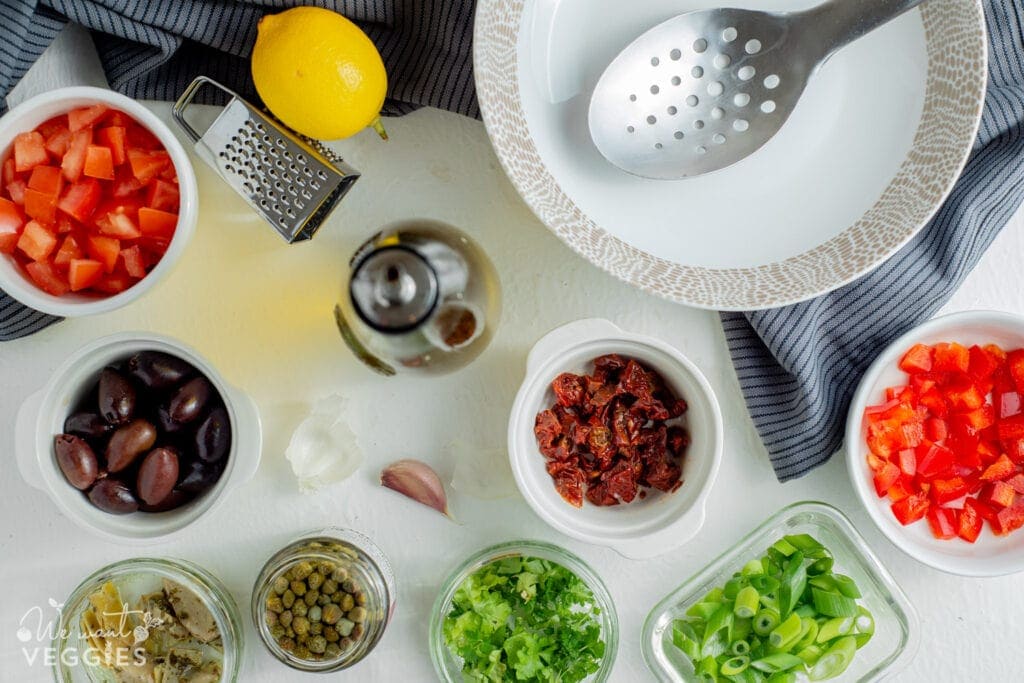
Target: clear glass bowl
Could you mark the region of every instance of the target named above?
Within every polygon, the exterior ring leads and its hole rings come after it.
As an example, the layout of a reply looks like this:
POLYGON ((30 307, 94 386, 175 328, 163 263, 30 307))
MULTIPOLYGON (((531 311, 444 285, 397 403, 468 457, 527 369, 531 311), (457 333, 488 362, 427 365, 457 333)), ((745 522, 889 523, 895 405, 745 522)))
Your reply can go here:
POLYGON ((142 594, 156 590, 160 580, 167 578, 188 589, 198 597, 213 616, 219 630, 223 647, 221 683, 238 681, 239 671, 243 657, 244 639, 239 609, 227 590, 219 580, 197 565, 181 560, 146 558, 133 558, 106 566, 88 577, 78 586, 64 604, 61 621, 53 642, 59 664, 53 667, 54 680, 60 683, 95 683, 113 681, 114 677, 110 672, 94 664, 96 657, 89 655, 90 649, 81 630, 81 616, 90 605, 88 598, 110 580, 117 586, 124 602, 132 603, 142 594))
POLYGON ((430 618, 429 643, 432 661, 439 679, 447 683, 463 683, 462 664, 448 649, 443 632, 443 621, 452 608, 452 602, 457 588, 469 575, 484 566, 502 558, 513 556, 536 557, 554 562, 572 571, 589 587, 601 612, 601 634, 605 644, 605 653, 598 671, 586 679, 587 683, 599 683, 609 679, 617 651, 619 633, 617 616, 611 596, 602 580, 582 559, 562 548, 545 542, 524 540, 503 543, 486 548, 468 558, 445 581, 435 601, 430 618))
POLYGON ((351 530, 332 527, 305 534, 275 553, 266 563, 259 574, 252 593, 251 612, 255 628, 265 646, 278 660, 297 670, 323 673, 336 671, 349 667, 365 658, 379 642, 392 615, 396 596, 394 577, 390 564, 380 549, 368 537, 351 530), (267 601, 274 593, 274 582, 303 560, 318 565, 326 563, 343 569, 365 597, 366 618, 360 624, 362 633, 351 638, 350 645, 336 655, 317 660, 305 658, 285 649, 279 644, 266 620, 267 601))
POLYGON ((671 624, 714 587, 722 585, 749 561, 762 557, 769 546, 784 535, 808 533, 833 552, 836 570, 853 578, 864 596, 859 601, 871 612, 875 620, 875 634, 856 656, 840 680, 873 681, 892 674, 905 666, 917 650, 918 617, 908 599, 845 515, 833 507, 819 502, 801 502, 782 509, 656 605, 645 622, 642 638, 644 660, 659 681, 678 682, 698 681, 689 658, 672 644, 671 624))

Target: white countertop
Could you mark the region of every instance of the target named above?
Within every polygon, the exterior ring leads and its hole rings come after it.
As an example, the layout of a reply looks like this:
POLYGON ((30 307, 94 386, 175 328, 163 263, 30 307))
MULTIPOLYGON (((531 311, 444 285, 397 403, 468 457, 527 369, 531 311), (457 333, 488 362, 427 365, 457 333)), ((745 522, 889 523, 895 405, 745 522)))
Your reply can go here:
MULTIPOLYGON (((106 563, 137 556, 179 557, 199 563, 222 579, 237 600, 246 624, 245 683, 312 679, 283 667, 262 649, 248 617, 250 589, 262 562, 294 536, 325 525, 349 526, 372 537, 389 557, 398 578, 396 617, 375 652, 347 677, 384 681, 428 681, 434 679, 426 643, 429 611, 442 580, 466 556, 494 542, 533 537, 558 543, 580 555, 605 579, 618 607, 621 639, 612 681, 648 680, 638 642, 644 618, 656 602, 779 508, 802 499, 826 500, 848 514, 909 596, 921 619, 921 650, 899 681, 1016 680, 1021 662, 1019 616, 1024 610, 1020 578, 968 579, 938 573, 905 556, 875 529, 850 488, 842 454, 801 480, 778 485, 745 410, 716 314, 672 305, 627 286, 575 256, 534 218, 502 173, 481 123, 443 112, 427 110, 387 122, 391 140, 386 145, 369 132, 335 146, 365 175, 314 241, 288 247, 200 162, 195 162, 203 199, 197 234, 177 269, 146 298, 115 313, 64 322, 30 338, 0 345, 0 451, 5 458, 0 485, 0 681, 46 681, 52 676, 42 664, 28 665, 15 634, 26 611, 37 605, 46 611, 48 597, 61 603, 84 577, 106 563), (609 550, 570 541, 544 525, 519 497, 482 502, 449 489, 457 524, 377 486, 379 469, 396 458, 417 457, 431 464, 449 482, 454 464, 447 447, 456 438, 484 449, 504 449, 507 414, 522 376, 527 351, 537 338, 560 323, 589 316, 607 317, 626 329, 668 339, 703 369, 717 394, 726 421, 725 458, 709 501, 707 525, 691 543, 648 562, 628 561, 609 550), (62 517, 47 495, 24 484, 13 461, 13 418, 23 399, 40 388, 63 357, 94 338, 123 330, 150 330, 175 336, 199 349, 230 382, 253 395, 263 415, 264 458, 256 477, 182 538, 155 545, 131 547, 96 540, 62 517), (482 357, 462 372, 440 379, 381 378, 363 367, 347 350, 336 331, 331 312, 346 261, 355 247, 382 224, 411 216, 446 220, 472 233, 497 264, 505 295, 504 314, 496 339, 482 357), (315 399, 335 392, 351 399, 350 422, 366 455, 355 476, 313 496, 301 496, 283 453, 293 429, 315 399)), ((1024 290, 1019 283, 1020 255, 1024 253, 1024 212, 1018 212, 944 311, 991 308, 1024 313, 1024 290)), ((169 121, 168 104, 154 104, 153 108, 169 121)))

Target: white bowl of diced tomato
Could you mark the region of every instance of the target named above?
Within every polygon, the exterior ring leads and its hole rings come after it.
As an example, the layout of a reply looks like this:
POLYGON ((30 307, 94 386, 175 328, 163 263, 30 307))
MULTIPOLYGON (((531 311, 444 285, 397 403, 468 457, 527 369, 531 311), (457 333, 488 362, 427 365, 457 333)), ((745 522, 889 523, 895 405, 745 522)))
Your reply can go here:
POLYGON ((846 428, 847 463, 853 486, 873 521, 896 546, 919 561, 943 571, 967 576, 994 576, 1024 571, 1024 317, 1003 312, 973 311, 939 317, 922 324, 896 340, 870 366, 852 400, 846 428))
POLYGON ((70 86, 29 99, 0 118, 0 288, 19 301, 39 311, 60 316, 82 316, 112 311, 142 296, 174 266, 194 231, 198 209, 197 184, 187 153, 170 129, 137 101, 106 89, 70 86))

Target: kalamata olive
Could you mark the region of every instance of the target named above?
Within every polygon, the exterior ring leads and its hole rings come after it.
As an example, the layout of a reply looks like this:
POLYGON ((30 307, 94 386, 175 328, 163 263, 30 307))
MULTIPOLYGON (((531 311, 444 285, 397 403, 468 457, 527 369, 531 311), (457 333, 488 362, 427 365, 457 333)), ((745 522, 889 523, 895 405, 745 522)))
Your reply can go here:
POLYGON ((202 413, 214 391, 208 380, 204 377, 198 377, 181 386, 173 396, 168 407, 168 415, 177 423, 184 424, 196 419, 202 413))
POLYGON ((182 468, 179 474, 178 488, 188 493, 199 494, 211 487, 219 478, 221 469, 215 465, 206 463, 197 459, 189 462, 182 468))
POLYGON ((217 462, 227 453, 231 439, 231 430, 228 416, 224 407, 219 406, 212 410, 205 420, 201 423, 196 433, 196 453, 199 458, 207 462, 217 462))
POLYGON ((105 435, 114 428, 111 424, 105 421, 99 414, 91 412, 76 412, 67 417, 64 424, 64 432, 85 438, 99 438, 105 435))
POLYGON ((170 417, 168 406, 162 406, 157 409, 157 421, 160 429, 167 434, 174 434, 180 431, 184 425, 176 422, 170 417))
POLYGON ((179 383, 195 372, 193 366, 178 357, 155 351, 143 351, 136 354, 129 359, 127 365, 129 373, 147 387, 157 389, 165 388, 179 383))
POLYGON ((174 488, 177 481, 179 470, 178 455, 170 448, 156 448, 148 453, 139 468, 136 488, 139 498, 148 505, 156 505, 169 495, 174 488))
POLYGON ((117 429, 111 437, 106 450, 106 458, 108 471, 115 473, 124 470, 141 454, 153 447, 157 437, 157 432, 154 426, 146 420, 139 419, 117 429))
POLYGON ((156 513, 169 511, 180 507, 192 499, 193 495, 175 487, 175 489, 156 504, 152 505, 144 503, 140 503, 140 510, 149 513, 156 513))
POLYGON ((136 395, 135 388, 129 380, 112 368, 105 368, 100 375, 98 395, 100 413, 107 422, 116 425, 126 423, 133 417, 136 406, 136 395))
POLYGON ((112 514, 127 514, 138 510, 139 502, 128 487, 122 482, 116 479, 106 478, 96 483, 88 493, 89 500, 99 509, 112 514))
POLYGON ((80 490, 86 490, 94 483, 99 473, 98 462, 93 450, 82 438, 69 434, 56 435, 54 444, 56 458, 59 466, 65 477, 71 485, 80 490))

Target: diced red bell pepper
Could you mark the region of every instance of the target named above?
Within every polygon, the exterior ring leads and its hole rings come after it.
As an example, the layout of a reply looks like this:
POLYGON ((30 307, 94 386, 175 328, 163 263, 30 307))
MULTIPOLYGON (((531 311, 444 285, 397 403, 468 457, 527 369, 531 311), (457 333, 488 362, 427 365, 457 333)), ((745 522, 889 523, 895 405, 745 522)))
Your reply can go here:
POLYGON ((91 144, 87 146, 85 159, 83 170, 84 175, 103 180, 114 180, 114 166, 111 149, 103 145, 93 145, 91 144))
POLYGON ((953 469, 954 455, 952 451, 944 446, 936 444, 922 444, 923 454, 920 449, 917 454, 917 475, 924 479, 932 479, 946 475, 953 469))
POLYGON ((901 445, 906 448, 913 448, 919 445, 924 439, 924 431, 923 424, 918 421, 904 423, 901 428, 901 445))
POLYGON ((1013 488, 1016 493, 1024 495, 1024 473, 1019 473, 1006 480, 1006 483, 1013 488))
POLYGON ((928 499, 926 495, 918 494, 913 494, 905 498, 892 504, 891 508, 895 517, 901 524, 905 526, 922 519, 925 515, 929 507, 928 499))
POLYGON ((912 478, 916 473, 916 451, 912 447, 898 452, 897 458, 900 471, 905 475, 912 478))
POLYGON ((68 268, 72 259, 81 259, 83 255, 82 249, 74 235, 69 234, 64 239, 53 260, 55 266, 64 268, 68 268))
POLYGON ((104 266, 104 270, 108 273, 113 273, 115 267, 120 253, 120 242, 117 238, 94 235, 90 235, 87 239, 86 246, 86 253, 93 259, 100 261, 104 266))
POLYGON ((955 411, 962 412, 973 411, 983 406, 985 402, 985 395, 977 387, 964 377, 957 380, 956 382, 946 386, 945 391, 945 399, 950 408, 955 411))
POLYGON ((53 233, 37 221, 33 220, 26 223, 16 246, 33 261, 42 261, 46 259, 56 246, 57 238, 53 233))
POLYGON ((907 497, 916 491, 912 479, 902 475, 889 489, 887 494, 891 502, 897 502, 907 497))
POLYGON ((1015 384, 1018 393, 1024 393, 1024 349, 1017 349, 1007 353, 1007 366, 1009 373, 1015 384))
POLYGON ((993 525, 996 523, 999 510, 996 508, 976 498, 971 497, 965 500, 965 508, 968 501, 976 514, 984 521, 986 521, 993 525))
POLYGON ((932 485, 930 490, 930 494, 934 502, 940 505, 954 501, 966 495, 970 489, 970 484, 960 476, 948 479, 936 479, 932 481, 932 485))
POLYGON ((927 519, 932 532, 936 538, 945 540, 953 538, 957 535, 957 512, 953 509, 934 506, 929 509, 927 515, 927 519))
POLYGON ((939 343, 934 346, 934 357, 932 369, 937 372, 952 372, 966 373, 969 368, 969 353, 968 349, 959 343, 954 342, 952 343, 939 343))
POLYGON ((68 149, 62 158, 61 167, 65 177, 71 182, 77 182, 81 176, 85 165, 87 150, 91 142, 91 129, 83 129, 73 133, 68 149))
POLYGON ((980 500, 997 508, 1002 508, 1007 507, 1013 504, 1016 494, 1015 490, 1008 484, 1002 481, 996 481, 988 483, 984 486, 979 497, 980 500))
POLYGON ((980 534, 983 523, 983 519, 979 514, 973 498, 967 498, 959 516, 957 534, 961 538, 970 543, 974 543, 980 534))
POLYGON ((945 399, 940 391, 937 387, 934 387, 922 392, 919 398, 919 402, 928 409, 933 416, 941 418, 945 418, 948 413, 948 407, 945 399))
POLYGON ((13 155, 5 159, 0 167, 0 181, 1 179, 4 186, 12 182, 16 179, 15 163, 13 155))
POLYGON ((127 273, 133 277, 141 279, 146 275, 146 268, 140 248, 137 244, 121 251, 121 257, 127 273))
POLYGON ((938 376, 933 373, 919 373, 911 375, 909 379, 910 385, 914 390, 918 396, 927 391, 938 386, 938 376))
POLYGON ((948 434, 948 427, 946 421, 940 418, 931 417, 925 420, 924 425, 924 434, 927 439, 934 442, 938 442, 944 440, 948 434))
POLYGON ((127 160, 126 151, 126 129, 122 126, 109 126, 96 130, 95 137, 97 142, 107 147, 111 151, 113 164, 116 166, 123 164, 127 160))
POLYGON ((900 475, 900 468, 891 462, 887 462, 874 474, 873 481, 876 492, 879 497, 884 497, 892 485, 896 482, 900 475))
POLYGON ((922 373, 930 372, 932 370, 934 353, 932 347, 922 344, 914 344, 904 355, 900 360, 898 364, 901 370, 909 374, 922 373))
POLYGON ((997 423, 998 434, 1000 441, 1014 441, 1018 439, 1024 439, 1024 414, 1012 416, 1002 420, 997 423))
POLYGON ((39 165, 48 163, 49 159, 45 146, 45 141, 42 135, 36 131, 17 134, 14 141, 14 149, 15 171, 20 172, 28 171, 39 165))
POLYGON ((1002 359, 978 345, 970 346, 969 353, 969 363, 968 374, 976 380, 991 377, 1002 364, 1002 359))
POLYGON ((69 264, 68 279, 71 291, 78 291, 92 287, 103 277, 104 265, 98 261, 89 259, 72 259, 69 264))
POLYGON ((103 117, 110 108, 104 104, 96 104, 90 106, 76 109, 68 112, 68 126, 73 133, 91 127, 103 117))
POLYGON ((1015 439, 1002 441, 1001 444, 1006 454, 1018 465, 1024 465, 1024 439, 1015 439))
POLYGON ((81 222, 87 222, 92 216, 102 196, 102 189, 98 181, 92 178, 85 178, 70 186, 63 197, 59 201, 57 205, 60 210, 81 222))
POLYGON ((987 467, 981 475, 981 480, 988 481, 1002 480, 1013 474, 1017 469, 1015 464, 1006 454, 1002 454, 996 461, 987 467))
POLYGON ((125 124, 128 148, 134 148, 144 150, 162 150, 163 146, 158 138, 147 129, 132 121, 125 124))
POLYGON ((55 296, 61 296, 67 293, 69 288, 68 285, 48 261, 34 261, 25 265, 25 268, 32 280, 44 291, 55 296))
POLYGON ((873 472, 879 470, 888 461, 884 459, 879 457, 873 453, 869 451, 866 457, 868 466, 873 472))
POLYGON ((998 408, 998 418, 1001 419, 1018 415, 1021 411, 1021 395, 1015 391, 996 394, 994 402, 998 408))
POLYGON ((1017 503, 998 512, 996 521, 993 525, 993 531, 999 535, 1006 535, 1024 526, 1024 503, 1017 503))
POLYGON ((63 186, 63 180, 60 167, 40 165, 35 167, 32 171, 27 184, 27 188, 48 196, 55 198, 59 196, 63 186))
POLYGON ((994 424, 996 420, 993 406, 989 404, 985 404, 978 408, 969 412, 961 414, 966 424, 976 431, 981 431, 994 424))
POLYGON ((115 172, 115 180, 113 184, 112 195, 116 198, 125 198, 132 195, 145 186, 132 174, 130 166, 121 166, 115 172))

